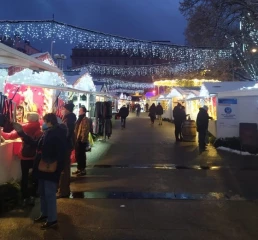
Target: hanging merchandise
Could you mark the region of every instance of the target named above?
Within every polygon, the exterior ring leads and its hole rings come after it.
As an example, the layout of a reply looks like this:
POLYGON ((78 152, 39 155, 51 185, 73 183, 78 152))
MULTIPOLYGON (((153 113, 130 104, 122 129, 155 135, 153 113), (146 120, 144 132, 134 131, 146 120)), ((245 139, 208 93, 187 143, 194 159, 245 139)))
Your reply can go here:
POLYGON ((86 95, 84 94, 80 96, 80 100, 82 101, 86 101, 87 99, 86 95))
POLYGON ((112 123, 111 119, 106 119, 105 122, 105 137, 108 137, 108 139, 111 137, 112 133, 112 123))
POLYGON ((3 113, 3 131, 7 133, 10 133, 13 129, 12 121, 13 123, 15 120, 15 115, 13 109, 14 107, 16 111, 16 107, 14 105, 13 100, 15 96, 19 90, 19 88, 17 88, 13 95, 11 99, 7 99, 7 97, 4 98, 4 104, 3 102, 4 109, 2 115, 3 113))
POLYGON ((77 101, 78 99, 77 95, 74 95, 72 99, 72 101, 77 101))
POLYGON ((110 101, 106 102, 104 102, 105 106, 105 111, 106 109, 105 114, 105 119, 111 119, 112 117, 112 102, 110 101))
POLYGON ((1 92, 0 95, 0 127, 3 127, 5 122, 5 114, 4 116, 5 112, 5 108, 6 96, 4 96, 1 92))

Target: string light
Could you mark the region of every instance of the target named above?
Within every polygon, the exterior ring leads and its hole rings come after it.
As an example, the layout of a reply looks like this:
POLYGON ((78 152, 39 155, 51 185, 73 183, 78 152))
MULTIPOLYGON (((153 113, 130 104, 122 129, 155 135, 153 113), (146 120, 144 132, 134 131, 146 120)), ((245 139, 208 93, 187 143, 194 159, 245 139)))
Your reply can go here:
POLYGON ((138 89, 144 90, 145 89, 149 89, 154 87, 153 83, 142 83, 130 82, 116 79, 108 78, 94 78, 94 82, 95 81, 103 82, 107 84, 109 89, 111 90, 112 89, 122 88, 125 89, 131 89, 135 91, 138 89))
POLYGON ((201 59, 190 62, 175 64, 170 64, 148 65, 133 66, 123 65, 106 65, 94 63, 91 63, 78 68, 72 69, 78 72, 78 70, 82 71, 86 71, 93 75, 95 74, 100 75, 104 75, 108 76, 108 75, 128 77, 129 76, 146 76, 165 77, 177 75, 180 75, 207 68, 212 67, 217 63, 216 59, 210 59, 209 62, 203 62, 201 59))
POLYGON ((113 89, 109 90, 109 92, 118 93, 133 93, 137 92, 142 93, 145 91, 141 90, 132 90, 124 88, 121 88, 117 89, 113 89))
POLYGON ((212 59, 226 59, 231 58, 231 50, 229 49, 194 48, 162 43, 157 43, 146 41, 122 37, 94 31, 51 20, 23 20, 19 21, 11 20, 0 21, 0 33, 6 36, 16 35, 23 39, 33 39, 42 41, 46 39, 50 39, 55 41, 60 40, 70 44, 77 45, 81 48, 98 49, 104 49, 112 51, 116 51, 118 50, 123 53, 133 56, 150 57, 157 57, 161 59, 172 60, 178 62, 189 62, 197 60, 201 60, 204 62, 208 62, 212 59))

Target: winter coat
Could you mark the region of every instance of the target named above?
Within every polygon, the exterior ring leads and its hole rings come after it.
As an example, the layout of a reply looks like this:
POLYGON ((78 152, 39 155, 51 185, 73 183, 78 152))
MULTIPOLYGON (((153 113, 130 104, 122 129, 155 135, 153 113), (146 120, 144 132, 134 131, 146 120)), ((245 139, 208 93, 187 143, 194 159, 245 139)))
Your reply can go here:
POLYGON ((74 130, 75 132, 76 115, 74 113, 70 113, 66 115, 63 118, 63 122, 66 126, 68 130, 67 143, 67 147, 70 151, 71 150, 74 148, 75 144, 75 135, 74 130))
MULTIPOLYGON (((22 126, 24 133, 30 137, 34 140, 35 140, 39 139, 42 135, 42 132, 40 127, 40 123, 37 121, 35 122, 30 122, 22 124, 22 126)), ((32 147, 27 144, 23 141, 21 147, 19 151, 18 156, 21 160, 31 160, 35 158, 36 152, 36 147, 32 147)), ((20 137, 16 131, 14 129, 12 132, 8 133, 2 132, 2 136, 7 140, 14 140, 20 137)))
POLYGON ((79 124, 78 120, 75 126, 75 137, 76 141, 84 143, 87 143, 88 141, 88 137, 90 129, 89 123, 89 119, 86 117, 85 116, 79 124))
POLYGON ((41 179, 55 182, 59 182, 60 176, 63 170, 66 151, 64 151, 67 147, 67 129, 63 123, 59 125, 55 126, 46 130, 38 141, 33 140, 32 138, 27 135, 23 133, 19 133, 20 135, 26 143, 32 146, 37 146, 37 153, 34 161, 33 172, 33 176, 38 179, 41 179), (38 166, 41 159, 47 162, 51 163, 57 161, 57 169, 55 172, 51 173, 42 172, 38 170, 38 166))
POLYGON ((156 107, 156 115, 162 115, 163 113, 163 108, 159 103, 156 107))
POLYGON ((197 117, 196 123, 197 127, 197 131, 200 132, 206 131, 208 130, 209 118, 210 118, 207 112, 204 108, 200 108, 197 117))
POLYGON ((149 110, 149 116, 152 117, 156 117, 156 106, 152 105, 149 110))
POLYGON ((129 109, 126 107, 122 107, 121 109, 120 107, 119 114, 122 118, 126 118, 129 114, 129 109))
POLYGON ((175 122, 181 123, 182 121, 182 115, 181 108, 179 106, 175 106, 177 107, 174 107, 173 111, 173 115, 174 121, 175 122))

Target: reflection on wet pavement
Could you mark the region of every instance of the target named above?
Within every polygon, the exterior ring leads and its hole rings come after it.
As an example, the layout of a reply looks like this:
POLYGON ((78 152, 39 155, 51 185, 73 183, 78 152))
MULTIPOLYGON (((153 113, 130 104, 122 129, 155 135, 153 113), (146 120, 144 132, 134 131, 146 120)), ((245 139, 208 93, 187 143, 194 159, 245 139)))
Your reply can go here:
POLYGON ((256 171, 258 170, 258 166, 253 166, 247 167, 243 166, 243 167, 230 166, 224 165, 225 166, 201 165, 186 165, 166 164, 150 164, 142 165, 130 164, 126 164, 124 165, 89 165, 88 164, 87 169, 96 169, 100 168, 105 169, 109 168, 112 169, 157 169, 179 170, 188 170, 186 169, 193 170, 213 170, 230 169, 245 170, 252 171, 256 171))
POLYGON ((223 193, 215 192, 211 192, 203 194, 183 193, 178 193, 170 192, 172 193, 167 193, 161 192, 163 193, 141 192, 75 192, 71 193, 70 198, 75 199, 73 198, 86 199, 159 199, 188 200, 228 200, 232 201, 249 200, 253 200, 258 199, 258 196, 255 196, 251 199, 247 199, 241 196, 237 195, 223 193))

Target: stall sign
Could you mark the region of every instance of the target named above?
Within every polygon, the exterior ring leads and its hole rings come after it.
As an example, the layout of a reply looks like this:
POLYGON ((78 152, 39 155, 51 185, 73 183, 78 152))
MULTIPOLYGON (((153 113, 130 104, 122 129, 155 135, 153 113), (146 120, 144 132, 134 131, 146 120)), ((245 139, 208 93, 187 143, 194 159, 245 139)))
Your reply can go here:
POLYGON ((231 120, 236 119, 237 115, 236 113, 237 109, 237 99, 218 99, 218 114, 220 119, 231 120))

